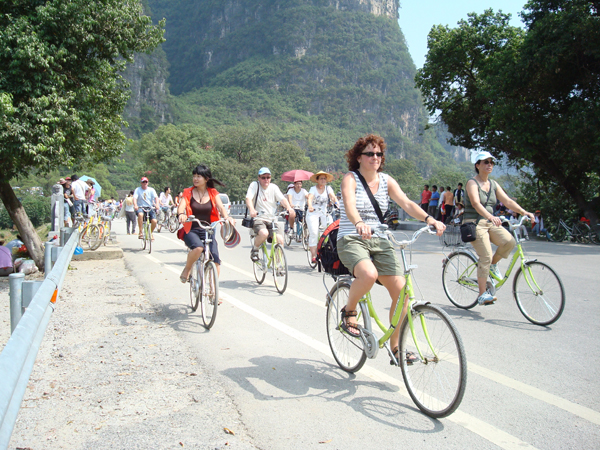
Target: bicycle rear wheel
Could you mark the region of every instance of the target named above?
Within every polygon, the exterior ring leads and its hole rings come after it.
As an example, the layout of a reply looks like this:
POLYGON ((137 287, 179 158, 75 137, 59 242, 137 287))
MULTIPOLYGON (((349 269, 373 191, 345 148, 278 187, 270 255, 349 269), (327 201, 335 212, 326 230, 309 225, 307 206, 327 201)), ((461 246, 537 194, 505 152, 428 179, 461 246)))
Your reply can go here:
POLYGON ((291 234, 289 230, 287 230, 284 233, 285 246, 290 246, 292 242, 292 238, 294 235, 295 234, 291 234))
POLYGON ((285 291, 287 286, 288 276, 288 269, 286 257, 283 249, 280 244, 276 244, 274 249, 273 272, 274 280, 277 291, 282 295, 285 291))
POLYGON ((99 248, 102 244, 104 242, 105 236, 105 232, 106 228, 104 223, 97 223, 99 224, 95 225, 98 229, 98 237, 92 245, 90 250, 95 250, 99 248))
POLYGON ((419 409, 427 415, 436 418, 446 417, 455 411, 461 403, 466 386, 467 376, 467 366, 464 346, 456 328, 454 324, 446 313, 438 307, 429 304, 416 306, 411 313, 415 338, 411 334, 408 318, 403 321, 399 340, 400 358, 399 362, 406 387, 410 396, 419 409), (418 360, 411 363, 406 358, 411 352, 418 360))
POLYGON ((219 299, 218 272, 215 264, 213 261, 209 261, 204 268, 204 275, 201 292, 200 290, 201 298, 202 317, 205 328, 210 329, 213 325, 216 318, 219 299))
POLYGON ((309 244, 308 246, 309 238, 309 234, 308 227, 305 221, 302 224, 302 245, 305 251, 309 251, 309 244))
POLYGON ((443 266, 442 280, 444 290, 449 300, 458 308, 467 309, 473 308, 477 303, 477 299, 479 291, 477 280, 477 261, 469 252, 459 251, 449 255, 443 266))
MULTIPOLYGON (((361 339, 350 335, 341 329, 341 309, 347 304, 350 287, 349 283, 341 282, 335 284, 328 296, 326 316, 326 325, 328 340, 333 356, 340 368, 347 372, 352 373, 356 372, 362 368, 366 361, 367 357, 363 347, 363 343, 361 339)), ((356 308, 359 312, 358 321, 363 322, 362 325, 366 327, 366 317, 362 315, 360 308, 356 308)))
POLYGON ((565 297, 564 288, 560 279, 553 269, 545 263, 536 261, 525 263, 524 267, 519 268, 515 276, 513 284, 513 294, 519 308, 526 319, 535 324, 543 326, 552 324, 559 319, 564 309, 565 303, 565 297))
POLYGON ((197 310, 200 300, 200 294, 201 284, 202 280, 201 280, 198 268, 198 263, 197 261, 193 263, 190 273, 190 278, 189 282, 190 286, 190 303, 193 313, 197 310))
POLYGON ((253 262, 253 269, 254 275, 256 280, 259 285, 263 283, 266 275, 267 269, 267 259, 264 252, 264 247, 262 244, 258 249, 258 260, 253 262))
POLYGON ((80 236, 80 246, 85 250, 93 250, 95 245, 99 240, 100 232, 97 225, 91 224, 85 228, 80 236))
POLYGON ((176 215, 172 215, 169 219, 168 226, 169 230, 171 233, 175 233, 177 230, 179 226, 178 220, 176 215))

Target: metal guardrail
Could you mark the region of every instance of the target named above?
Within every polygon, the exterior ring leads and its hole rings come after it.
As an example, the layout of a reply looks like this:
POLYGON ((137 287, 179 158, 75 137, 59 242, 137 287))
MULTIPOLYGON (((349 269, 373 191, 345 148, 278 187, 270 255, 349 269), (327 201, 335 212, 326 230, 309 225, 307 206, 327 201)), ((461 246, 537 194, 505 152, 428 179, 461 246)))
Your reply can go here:
POLYGON ((4 349, 0 355, 0 416, 0 450, 8 447, 29 379, 44 335, 54 308, 53 304, 56 300, 61 289, 65 276, 79 237, 77 231, 72 234, 60 253, 53 268, 42 283, 15 329, 4 349))

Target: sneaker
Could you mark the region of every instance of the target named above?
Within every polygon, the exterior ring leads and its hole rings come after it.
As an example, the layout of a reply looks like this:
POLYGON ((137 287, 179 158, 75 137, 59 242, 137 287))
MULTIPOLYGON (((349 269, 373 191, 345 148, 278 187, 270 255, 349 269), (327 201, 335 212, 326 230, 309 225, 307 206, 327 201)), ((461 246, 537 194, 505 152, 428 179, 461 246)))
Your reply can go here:
POLYGON ((501 280, 503 279, 503 276, 500 271, 498 267, 498 264, 491 264, 490 267, 490 273, 494 275, 496 277, 501 280))
POLYGON ((487 292, 485 292, 477 298, 477 301, 479 305, 489 305, 494 303, 497 299, 493 296, 487 292))
POLYGON ((252 248, 251 251, 250 255, 251 259, 253 262, 257 262, 259 260, 258 249, 252 248))

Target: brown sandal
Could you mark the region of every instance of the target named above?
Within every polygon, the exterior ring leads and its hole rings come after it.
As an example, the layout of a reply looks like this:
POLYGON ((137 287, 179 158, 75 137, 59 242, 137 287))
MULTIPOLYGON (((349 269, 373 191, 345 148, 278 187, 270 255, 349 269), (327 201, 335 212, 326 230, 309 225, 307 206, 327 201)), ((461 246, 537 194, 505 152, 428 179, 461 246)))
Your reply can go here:
POLYGON ((341 326, 344 331, 353 337, 360 337, 360 325, 348 322, 347 319, 349 317, 355 317, 358 315, 356 310, 347 311, 345 305, 341 310, 341 326))

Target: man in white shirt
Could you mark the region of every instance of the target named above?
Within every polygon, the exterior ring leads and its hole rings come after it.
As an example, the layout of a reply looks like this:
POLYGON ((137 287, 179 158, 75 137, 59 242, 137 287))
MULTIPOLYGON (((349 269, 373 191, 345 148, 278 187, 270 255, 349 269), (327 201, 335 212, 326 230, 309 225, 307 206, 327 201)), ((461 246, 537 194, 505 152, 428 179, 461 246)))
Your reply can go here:
MULTIPOLYGON (((305 206, 307 201, 308 193, 302 186, 302 181, 297 181, 293 183, 293 187, 289 188, 287 192, 287 199, 290 204, 294 209, 299 220, 302 221, 305 206)), ((293 235, 294 229, 294 222, 290 217, 289 228, 293 235)))
POLYGON ((83 213, 85 202, 86 204, 86 192, 91 188, 84 181, 80 180, 78 176, 74 174, 71 178, 71 190, 73 194, 74 199, 73 203, 74 209, 75 214, 79 213, 83 213))
POLYGON ((159 209, 159 205, 158 196, 156 192, 153 188, 148 186, 149 180, 145 177, 141 177, 141 186, 136 189, 133 196, 134 207, 137 213, 138 219, 139 238, 143 240, 143 230, 142 225, 144 218, 144 210, 141 208, 150 208, 150 211, 146 213, 149 215, 151 222, 151 231, 154 231, 157 223, 155 211, 159 209))
MULTIPOLYGON (((293 223, 295 219, 295 212, 277 185, 271 184, 271 173, 268 168, 264 167, 258 171, 258 181, 251 183, 248 189, 245 200, 251 217, 255 218, 254 221, 253 230, 256 235, 251 252, 251 258, 254 262, 258 260, 258 249, 268 237, 270 232, 267 228, 271 224, 271 220, 258 217, 260 215, 274 216, 277 206, 277 202, 280 202, 290 215, 290 222, 293 223)), ((278 242, 283 245, 283 238, 278 234, 278 242)))

